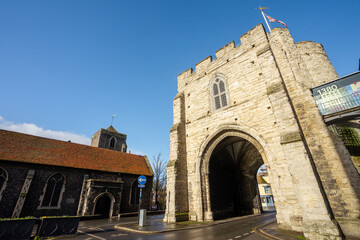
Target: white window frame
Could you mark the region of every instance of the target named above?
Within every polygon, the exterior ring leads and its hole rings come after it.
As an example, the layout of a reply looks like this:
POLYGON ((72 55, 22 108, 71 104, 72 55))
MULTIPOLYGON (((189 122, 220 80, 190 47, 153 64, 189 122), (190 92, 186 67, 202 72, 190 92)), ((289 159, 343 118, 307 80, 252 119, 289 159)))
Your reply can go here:
POLYGON ((271 193, 271 190, 270 186, 264 186, 264 192, 267 193, 271 193))

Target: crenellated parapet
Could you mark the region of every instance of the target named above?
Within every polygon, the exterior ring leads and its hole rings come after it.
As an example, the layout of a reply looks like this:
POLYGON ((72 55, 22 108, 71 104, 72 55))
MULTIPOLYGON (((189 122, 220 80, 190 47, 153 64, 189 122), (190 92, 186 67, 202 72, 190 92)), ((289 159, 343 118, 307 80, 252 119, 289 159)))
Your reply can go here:
POLYGON ((241 36, 240 39, 241 45, 235 46, 235 41, 232 41, 221 48, 215 52, 216 59, 213 59, 211 55, 196 64, 195 65, 195 69, 191 68, 178 75, 178 91, 182 91, 182 90, 190 81, 195 80, 208 74, 242 54, 257 47, 263 48, 263 46, 267 41, 267 34, 262 24, 259 24, 248 32, 241 36))
POLYGON ((221 58, 227 53, 230 51, 232 51, 235 47, 235 42, 233 41, 229 43, 223 47, 218 50, 217 50, 215 54, 217 59, 221 58))

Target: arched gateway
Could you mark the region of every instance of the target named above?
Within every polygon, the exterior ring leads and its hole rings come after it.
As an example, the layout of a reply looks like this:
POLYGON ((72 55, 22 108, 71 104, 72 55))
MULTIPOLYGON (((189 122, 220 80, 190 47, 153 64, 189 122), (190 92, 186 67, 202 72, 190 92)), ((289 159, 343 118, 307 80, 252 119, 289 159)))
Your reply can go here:
POLYGON ((235 126, 222 126, 215 134, 211 134, 208 141, 205 141, 206 146, 202 152, 200 159, 201 161, 198 165, 200 169, 204 221, 210 221, 230 217, 259 213, 260 212, 259 203, 260 200, 257 188, 256 175, 260 166, 264 164, 270 169, 264 149, 256 139, 243 131, 241 127, 235 126))
POLYGON ((167 166, 167 204, 164 222, 173 222, 178 221, 186 216, 193 221, 211 221, 222 218, 259 213, 258 195, 255 175, 258 168, 263 164, 267 166, 277 213, 277 222, 281 228, 302 231, 308 239, 328 239, 355 238, 360 236, 360 178, 343 143, 327 129, 311 94, 310 88, 338 78, 321 45, 313 42, 305 42, 295 43, 287 29, 274 29, 270 34, 266 33, 262 25, 258 25, 240 38, 242 44, 237 46, 232 42, 217 51, 215 61, 210 56, 197 64, 195 70, 189 69, 178 76, 178 93, 174 99, 174 122, 170 132, 170 160, 167 166))

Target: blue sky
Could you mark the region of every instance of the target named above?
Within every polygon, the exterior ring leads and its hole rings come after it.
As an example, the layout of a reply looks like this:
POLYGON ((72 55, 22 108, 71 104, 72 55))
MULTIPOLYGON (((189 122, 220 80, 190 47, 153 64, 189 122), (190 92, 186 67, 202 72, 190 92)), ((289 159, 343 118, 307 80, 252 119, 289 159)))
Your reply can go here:
MULTIPOLYGON (((267 14, 286 23, 295 41, 313 41, 322 43, 340 77, 358 71, 360 52, 360 38, 359 23, 360 1, 356 0, 311 0, 293 0, 289 1, 261 0, 242 1, 238 0, 199 1, 139 0, 126 1, 120 0, 60 0, 9 1, 0 0, 0 128, 25 132, 37 135, 84 143, 88 143, 92 135, 100 128, 106 128, 110 125, 112 114, 116 114, 113 125, 118 131, 128 135, 128 148, 134 153, 145 154, 151 159, 159 152, 163 152, 163 159, 167 161, 169 157, 169 133, 172 123, 172 101, 177 92, 177 75, 189 68, 230 42, 240 43, 239 37, 264 20, 259 11, 254 9, 260 5, 268 7, 267 14)), ((279 24, 272 23, 271 28, 283 26, 279 24)))

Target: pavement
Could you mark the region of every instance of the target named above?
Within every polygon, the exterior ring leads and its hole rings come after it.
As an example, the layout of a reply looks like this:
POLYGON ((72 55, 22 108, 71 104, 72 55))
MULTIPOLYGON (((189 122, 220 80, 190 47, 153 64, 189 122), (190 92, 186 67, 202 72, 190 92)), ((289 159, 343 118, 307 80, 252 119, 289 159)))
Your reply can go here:
MULTIPOLYGON (((193 229, 198 228, 202 228, 215 225, 222 224, 250 217, 255 215, 251 215, 245 216, 231 218, 223 220, 219 220, 211 222, 203 222, 205 223, 194 222, 186 221, 188 222, 165 223, 160 219, 147 219, 145 226, 141 227, 136 223, 131 223, 115 225, 116 229, 135 233, 146 234, 152 234, 169 232, 176 231, 193 229)), ((302 233, 291 231, 285 231, 278 228, 275 217, 275 213, 267 213, 270 214, 274 214, 274 219, 271 220, 261 225, 253 227, 253 232, 267 239, 286 240, 293 240, 306 239, 302 233)))

